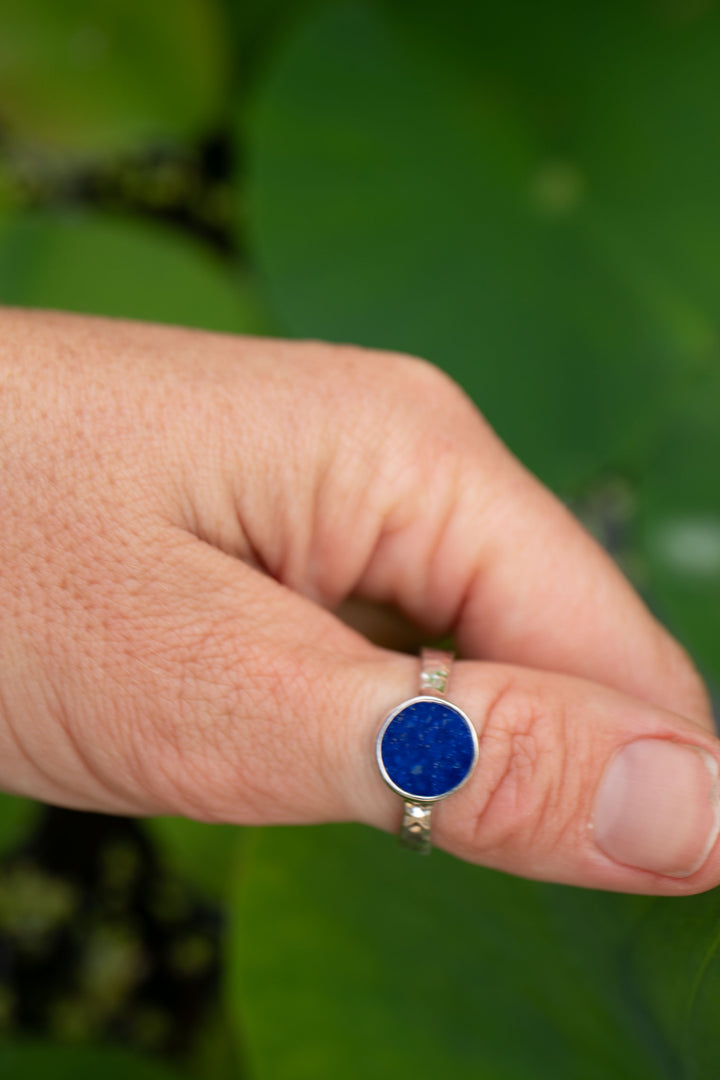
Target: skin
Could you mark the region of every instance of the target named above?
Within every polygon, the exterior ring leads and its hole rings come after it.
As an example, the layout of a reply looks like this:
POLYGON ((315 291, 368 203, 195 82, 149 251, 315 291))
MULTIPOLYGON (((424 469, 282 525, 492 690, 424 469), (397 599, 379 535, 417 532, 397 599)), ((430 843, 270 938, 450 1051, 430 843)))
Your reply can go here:
POLYGON ((681 879, 621 865, 606 856, 592 839, 593 797, 608 762, 623 744, 646 737, 682 741, 720 756, 705 688, 684 651, 654 619, 605 553, 562 506, 505 448, 460 389, 436 369, 410 357, 337 346, 243 338, 49 313, 3 310, 0 324, 0 787, 62 805, 125 814, 173 814, 253 825, 357 820, 389 831, 398 829, 401 801, 381 782, 374 760, 374 738, 387 711, 417 692, 418 658, 377 645, 336 613, 384 604, 400 611, 417 642, 453 631, 462 658, 453 669, 450 697, 474 719, 480 738, 480 764, 465 787, 433 811, 433 843, 461 857, 518 874, 603 888, 682 895, 720 883, 718 843, 701 869, 681 879))

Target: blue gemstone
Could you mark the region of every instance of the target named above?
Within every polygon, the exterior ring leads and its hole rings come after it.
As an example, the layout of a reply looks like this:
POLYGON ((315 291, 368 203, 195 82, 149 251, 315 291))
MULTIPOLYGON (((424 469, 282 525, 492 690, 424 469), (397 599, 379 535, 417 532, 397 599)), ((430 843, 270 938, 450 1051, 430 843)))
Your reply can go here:
POLYGON ((475 743, 470 725, 461 712, 448 703, 438 700, 414 702, 402 709, 385 728, 380 745, 380 755, 385 770, 391 781, 412 798, 436 798, 450 793, 465 780, 472 768, 475 757, 475 743))

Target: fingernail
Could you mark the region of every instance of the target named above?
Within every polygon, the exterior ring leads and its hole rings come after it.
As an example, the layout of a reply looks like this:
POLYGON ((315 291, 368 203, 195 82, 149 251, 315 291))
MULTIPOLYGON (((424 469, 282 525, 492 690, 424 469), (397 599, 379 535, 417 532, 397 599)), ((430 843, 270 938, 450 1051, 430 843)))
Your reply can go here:
POLYGON ((593 822, 595 840, 604 853, 617 862, 637 868, 675 877, 685 877, 697 871, 707 859, 720 829, 719 769, 715 758, 704 749, 657 738, 645 738, 627 744, 610 760, 596 792, 593 822))

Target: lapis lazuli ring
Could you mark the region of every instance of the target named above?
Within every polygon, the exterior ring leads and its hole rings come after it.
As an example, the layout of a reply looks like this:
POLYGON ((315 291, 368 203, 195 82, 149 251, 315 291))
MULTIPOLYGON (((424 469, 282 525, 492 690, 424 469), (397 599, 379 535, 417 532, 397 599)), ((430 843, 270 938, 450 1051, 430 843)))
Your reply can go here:
POLYGON ((433 804, 458 790, 469 778, 478 759, 478 740, 474 726, 464 712, 445 698, 453 657, 450 653, 425 648, 421 656, 420 695, 402 702, 386 717, 377 739, 376 750, 377 761, 383 780, 405 801, 399 840, 403 845, 423 854, 429 853, 431 846, 431 812, 433 804))

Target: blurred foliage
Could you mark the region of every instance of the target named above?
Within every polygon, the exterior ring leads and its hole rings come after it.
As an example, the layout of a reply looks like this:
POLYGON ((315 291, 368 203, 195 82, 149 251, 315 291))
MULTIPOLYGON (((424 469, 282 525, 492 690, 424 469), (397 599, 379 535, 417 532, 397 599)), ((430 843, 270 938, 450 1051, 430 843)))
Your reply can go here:
POLYGON ((222 263, 216 254, 195 241, 155 225, 91 214, 45 213, 38 212, 12 216, 0 228, 0 294, 5 303, 175 323, 229 332, 260 332, 264 326, 259 303, 240 270, 222 263))
POLYGON ((32 801, 18 797, 0 793, 0 857, 13 850, 22 840, 32 827, 37 817, 37 807, 32 801))
POLYGON ((276 830, 255 837, 251 855, 252 874, 239 878, 232 972, 239 1013, 254 1035, 255 1075, 261 1080, 282 1076, 302 1080, 341 1074, 349 1080, 388 1080, 399 1075, 450 1075, 460 1080, 486 1076, 501 1080, 537 1077, 599 1080, 672 1075, 673 1051, 645 1005, 644 988, 635 981, 630 954, 636 924, 654 902, 648 897, 607 896, 519 880, 468 865, 436 852, 429 863, 398 851, 396 840, 359 827, 338 827, 312 831, 276 830))
POLYGON ((96 1044, 108 1038, 138 1053, 153 1053, 192 1064, 203 1080, 222 1080, 229 1075, 224 1063, 235 1060, 229 1028, 217 1006, 224 913, 173 865, 133 820, 47 808, 22 830, 0 855, 0 1029, 7 1040, 11 1034, 50 1037, 65 1045, 96 1044), (205 1045, 205 1029, 213 1031, 213 1054, 205 1045))
MULTIPOLYGON (((672 375, 673 343, 611 267, 592 234, 606 228, 592 176, 571 132, 558 133, 556 117, 537 114, 541 71, 528 87, 525 54, 509 47, 520 15, 541 56, 555 26, 547 24, 546 5, 502 5, 509 23, 484 27, 480 56, 446 48, 416 13, 383 12, 371 3, 324 7, 280 56, 259 101, 253 131, 255 150, 251 175, 251 224, 272 293, 292 332, 391 347, 423 355, 442 365, 466 386, 510 445, 549 481, 566 489, 616 459, 655 415, 672 375)), ((443 6, 443 19, 455 17, 463 34, 464 7, 443 6)), ((583 64, 580 42, 572 41, 572 66, 583 64)))
POLYGON ((215 825, 185 820, 175 817, 160 817, 147 820, 146 826, 158 844, 169 867, 182 874, 200 889, 216 899, 224 899, 232 881, 232 869, 239 861, 243 839, 242 833, 236 827, 228 825, 215 825))
POLYGON ((127 1080, 131 1077, 135 1080, 180 1080, 181 1075, 151 1060, 143 1059, 121 1051, 91 1047, 63 1047, 53 1044, 34 1043, 28 1042, 10 1046, 0 1046, 0 1076, 19 1080, 52 1076, 54 1080, 96 1080, 101 1077, 105 1080, 127 1080))
POLYGON ((0 117, 9 135, 36 144, 49 154, 60 151, 86 156, 125 149, 145 140, 174 140, 196 136, 221 117, 229 76, 224 28, 219 3, 212 0, 163 0, 150 4, 142 0, 104 0, 100 5, 90 0, 3 0, 0 16, 0 117))
POLYGON ((238 878, 231 958, 231 987, 238 1017, 250 1034, 250 1075, 261 1080, 282 1077, 304 1080, 341 1075, 350 1079, 450 1075, 459 1080, 487 1077, 493 1080, 588 1080, 692 1077, 709 1080, 718 1074, 717 1000, 720 987, 719 890, 682 900, 605 894, 517 879, 468 865, 436 851, 427 863, 398 850, 395 839, 357 826, 265 831, 253 838, 245 874, 238 878))
POLYGON ((717 678, 720 671, 718 644, 720 629, 720 500, 718 482, 720 463, 720 365, 716 365, 688 384, 668 412, 654 458, 644 477, 640 492, 640 527, 642 531, 642 544, 657 605, 663 618, 678 629, 691 645, 697 661, 717 678))
MULTIPOLYGON (((409 350, 431 358, 459 379, 515 451, 583 515, 716 683, 720 676, 720 435, 720 197, 720 5, 712 0, 507 0, 503 3, 417 0, 103 0, 5 0, 0 9, 0 302, 166 321, 232 332, 283 332, 409 350)), ((0 799, 0 1076, 171 1076, 292 1080, 395 1075, 513 1078, 718 1076, 718 893, 677 901, 599 895, 505 878, 435 854, 430 862, 403 859, 390 838, 351 828, 269 830, 247 839, 231 828, 157 818, 139 827, 59 812, 40 819, 28 801, 0 799), (95 1045, 103 1040, 165 1055, 169 1067, 95 1045), (214 975, 225 919, 232 928, 222 989, 214 975), (13 1041, 40 1032, 54 1044, 13 1041)))

